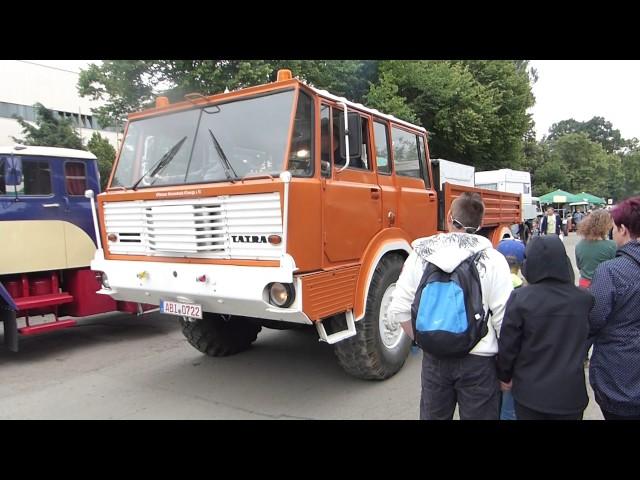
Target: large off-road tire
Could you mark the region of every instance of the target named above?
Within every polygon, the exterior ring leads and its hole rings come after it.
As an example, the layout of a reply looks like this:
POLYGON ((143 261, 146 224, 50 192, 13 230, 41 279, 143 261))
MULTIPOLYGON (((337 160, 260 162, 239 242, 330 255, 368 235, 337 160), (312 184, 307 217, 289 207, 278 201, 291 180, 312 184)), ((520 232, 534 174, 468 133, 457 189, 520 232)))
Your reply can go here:
POLYGON ((411 347, 411 341, 398 323, 394 328, 390 328, 387 319, 387 311, 395 285, 398 279, 404 263, 403 257, 397 254, 389 254, 382 259, 374 272, 368 294, 364 319, 356 323, 356 335, 335 344, 334 349, 341 367, 348 373, 356 377, 364 379, 382 380, 391 377, 401 369, 405 362, 411 347))
POLYGON ((193 320, 184 318, 180 319, 183 334, 191 345, 200 351, 210 356, 217 357, 233 355, 247 349, 255 341, 260 330, 261 326, 245 317, 220 315, 205 312, 202 320, 197 319, 193 320))

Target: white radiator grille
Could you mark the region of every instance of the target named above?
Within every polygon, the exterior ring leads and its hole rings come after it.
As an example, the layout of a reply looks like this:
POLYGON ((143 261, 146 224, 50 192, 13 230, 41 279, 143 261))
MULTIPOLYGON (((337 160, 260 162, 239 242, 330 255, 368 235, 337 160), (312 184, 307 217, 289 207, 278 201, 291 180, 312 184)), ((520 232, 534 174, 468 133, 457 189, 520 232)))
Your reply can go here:
POLYGON ((107 234, 117 234, 117 242, 107 241, 109 253, 136 255, 205 258, 250 259, 266 260, 279 258, 284 245, 273 245, 265 241, 270 234, 282 235, 282 220, 279 192, 262 194, 232 195, 195 199, 165 200, 145 200, 103 203, 104 215, 107 234))

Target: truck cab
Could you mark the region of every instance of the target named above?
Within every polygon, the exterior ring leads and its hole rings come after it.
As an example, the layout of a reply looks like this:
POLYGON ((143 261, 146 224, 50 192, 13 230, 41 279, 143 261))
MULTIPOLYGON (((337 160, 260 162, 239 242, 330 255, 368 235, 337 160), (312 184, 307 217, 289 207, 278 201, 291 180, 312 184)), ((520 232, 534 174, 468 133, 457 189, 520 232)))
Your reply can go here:
MULTIPOLYGON (((130 114, 122 148, 105 192, 96 197, 103 249, 98 249, 91 266, 103 276, 102 293, 114 299, 156 304, 161 312, 177 316, 188 341, 199 350, 213 356, 231 355, 249 347, 262 327, 277 328, 300 325, 315 325, 321 340, 334 345, 339 362, 346 371, 361 378, 385 379, 401 369, 412 343, 399 326, 388 322, 386 308, 413 240, 438 232, 439 208, 456 197, 440 192, 433 180, 425 129, 304 84, 282 70, 276 82, 209 97, 192 97, 172 105, 162 97, 154 109, 130 114)), ((512 212, 506 206, 489 215, 490 229, 506 225, 512 212)), ((519 197, 512 195, 511 204, 519 213, 519 197)))

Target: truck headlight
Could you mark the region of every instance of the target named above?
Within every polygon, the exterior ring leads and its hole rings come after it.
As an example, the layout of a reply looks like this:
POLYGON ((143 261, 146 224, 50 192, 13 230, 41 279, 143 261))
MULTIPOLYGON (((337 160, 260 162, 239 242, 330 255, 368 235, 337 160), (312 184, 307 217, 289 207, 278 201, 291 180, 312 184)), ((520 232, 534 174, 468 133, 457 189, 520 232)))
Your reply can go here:
POLYGON ((273 305, 281 308, 285 308, 291 305, 295 298, 295 292, 291 284, 284 284, 276 282, 271 284, 269 288, 269 302, 273 305))

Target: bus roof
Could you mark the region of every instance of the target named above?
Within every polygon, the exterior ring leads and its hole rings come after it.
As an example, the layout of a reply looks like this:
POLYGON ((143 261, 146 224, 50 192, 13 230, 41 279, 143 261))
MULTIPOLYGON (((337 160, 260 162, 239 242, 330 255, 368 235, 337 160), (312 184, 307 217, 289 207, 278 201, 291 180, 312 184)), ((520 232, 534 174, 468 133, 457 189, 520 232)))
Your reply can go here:
POLYGON ((79 159, 96 160, 96 156, 90 152, 82 150, 53 147, 31 146, 15 146, 0 146, 0 155, 7 155, 11 154, 20 155, 41 156, 79 159))

